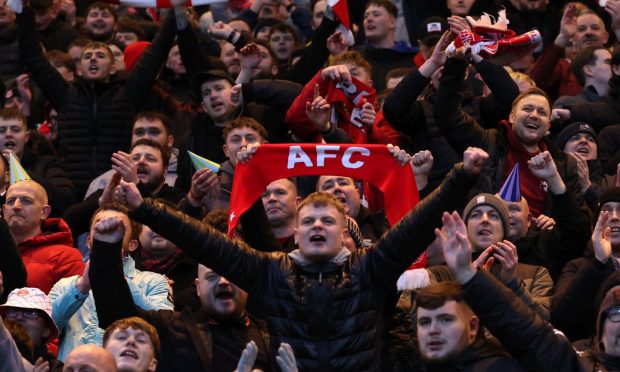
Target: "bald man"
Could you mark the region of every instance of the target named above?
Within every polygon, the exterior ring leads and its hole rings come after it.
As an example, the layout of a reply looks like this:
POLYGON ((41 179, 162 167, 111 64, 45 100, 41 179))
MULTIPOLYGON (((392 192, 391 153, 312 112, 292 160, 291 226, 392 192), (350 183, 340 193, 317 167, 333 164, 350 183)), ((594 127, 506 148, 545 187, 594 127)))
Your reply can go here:
POLYGON ((115 360, 112 354, 108 351, 100 347, 90 344, 79 346, 69 353, 66 359, 63 371, 66 372, 90 371, 97 372, 118 372, 115 360))
POLYGON ((25 179, 10 186, 6 194, 6 201, 3 207, 4 218, 9 226, 10 232, 17 245, 18 250, 26 267, 27 275, 27 286, 38 288, 47 293, 59 279, 84 273, 84 265, 80 252, 73 247, 72 234, 67 224, 61 218, 48 218, 51 211, 45 189, 35 181, 25 179))

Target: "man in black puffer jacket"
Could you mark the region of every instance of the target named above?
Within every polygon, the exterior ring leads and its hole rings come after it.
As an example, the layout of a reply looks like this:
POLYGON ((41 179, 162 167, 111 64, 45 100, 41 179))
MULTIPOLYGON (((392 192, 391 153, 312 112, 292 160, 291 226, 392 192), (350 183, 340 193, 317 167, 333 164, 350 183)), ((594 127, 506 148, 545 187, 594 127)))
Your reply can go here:
POLYGON ((386 315, 393 310, 397 278, 419 255, 433 239, 433 229, 439 225, 440 211, 453 208, 463 202, 464 194, 458 191, 475 183, 475 177, 482 168, 483 159, 468 159, 465 166, 459 165, 436 191, 423 200, 379 241, 373 249, 351 252, 344 247, 343 240, 345 236, 344 208, 340 202, 331 195, 318 192, 311 195, 298 206, 296 234, 299 249, 287 254, 282 252, 264 253, 255 250, 152 200, 143 200, 133 184, 122 183, 120 193, 126 194, 133 218, 149 226, 159 234, 175 243, 200 262, 208 265, 246 291, 255 299, 269 326, 272 347, 284 342, 292 345, 300 371, 332 371, 381 370, 385 346, 386 315))
POLYGON ((146 50, 126 80, 118 77, 114 65, 114 57, 106 44, 94 42, 86 46, 83 50, 80 63, 82 74, 74 83, 67 83, 43 55, 36 35, 33 9, 26 6, 17 18, 19 29, 19 43, 22 62, 32 74, 33 78, 59 114, 59 138, 64 165, 80 194, 83 194, 92 179, 110 169, 110 159, 113 153, 119 150, 125 151, 129 148, 133 118, 143 103, 161 65, 165 59, 168 51, 173 42, 175 25, 174 12, 170 12, 153 42, 146 50))

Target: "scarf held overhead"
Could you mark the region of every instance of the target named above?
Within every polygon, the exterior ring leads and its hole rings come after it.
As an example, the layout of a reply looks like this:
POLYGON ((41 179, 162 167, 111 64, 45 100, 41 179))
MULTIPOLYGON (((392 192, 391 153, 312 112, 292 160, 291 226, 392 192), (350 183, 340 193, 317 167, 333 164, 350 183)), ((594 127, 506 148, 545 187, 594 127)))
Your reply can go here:
POLYGON ((346 131, 352 138, 354 143, 368 143, 368 126, 361 121, 361 113, 364 103, 367 102, 374 106, 376 101, 376 90, 353 77, 351 83, 330 80, 326 100, 331 105, 330 116, 330 123, 346 131))
MULTIPOLYGON (((244 164, 237 163, 230 202, 228 234, 232 235, 241 215, 258 199, 269 183, 281 178, 314 175, 339 175, 367 181, 381 191, 384 197, 384 210, 389 223, 393 226, 416 205, 419 199, 412 168, 408 166, 399 166, 385 145, 366 145, 276 144, 260 145, 251 160, 244 164)), ((425 256, 417 261, 423 268, 425 261, 425 256)))

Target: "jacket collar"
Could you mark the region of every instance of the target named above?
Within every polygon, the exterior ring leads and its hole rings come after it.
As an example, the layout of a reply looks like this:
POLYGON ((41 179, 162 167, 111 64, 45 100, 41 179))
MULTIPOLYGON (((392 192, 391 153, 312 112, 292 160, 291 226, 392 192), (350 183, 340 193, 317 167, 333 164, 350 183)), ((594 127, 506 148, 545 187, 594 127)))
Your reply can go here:
MULTIPOLYGON (((316 264, 308 260, 303 257, 300 253, 300 249, 296 249, 288 254, 288 256, 299 265, 303 267, 307 267, 316 264)), ((338 266, 340 266, 346 262, 351 253, 347 248, 343 247, 338 254, 326 263, 332 263, 338 266)))

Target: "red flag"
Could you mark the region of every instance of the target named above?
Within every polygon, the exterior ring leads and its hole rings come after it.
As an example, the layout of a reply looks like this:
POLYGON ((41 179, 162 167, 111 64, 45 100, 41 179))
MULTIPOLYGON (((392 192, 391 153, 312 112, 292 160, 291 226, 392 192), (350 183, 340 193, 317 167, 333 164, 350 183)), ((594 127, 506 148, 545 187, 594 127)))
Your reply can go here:
MULTIPOLYGON (((400 166, 394 159, 385 145, 317 144, 268 144, 260 146, 251 160, 244 164, 236 164, 230 203, 228 234, 232 235, 241 215, 256 201, 270 182, 281 178, 308 175, 322 175, 329 174, 346 176, 368 181, 383 193, 385 214, 390 224, 394 225, 418 203, 419 197, 411 166, 400 166)), ((424 267, 426 259, 424 254, 416 263, 416 267, 424 267)))
POLYGON ((341 23, 343 23, 347 29, 350 29, 350 20, 348 8, 347 0, 328 0, 328 4, 333 10, 335 15, 337 16, 341 23))

